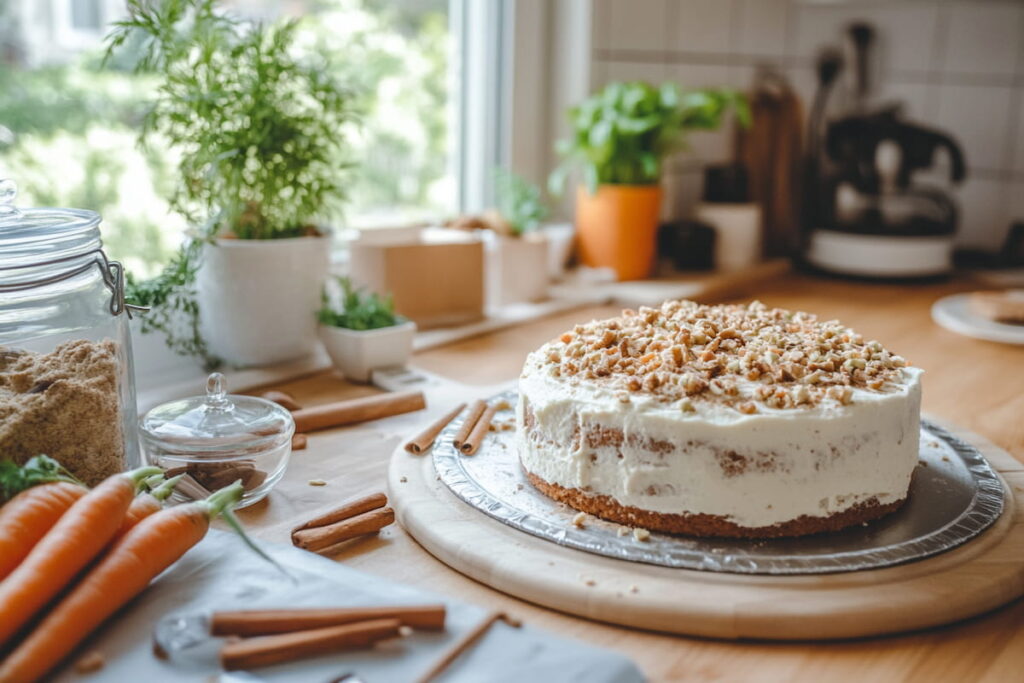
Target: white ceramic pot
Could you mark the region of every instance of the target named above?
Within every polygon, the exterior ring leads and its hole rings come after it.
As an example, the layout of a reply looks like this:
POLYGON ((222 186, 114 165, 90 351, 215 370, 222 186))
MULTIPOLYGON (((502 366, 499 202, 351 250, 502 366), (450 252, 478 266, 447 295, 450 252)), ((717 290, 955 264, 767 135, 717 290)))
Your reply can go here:
POLYGON ((368 382, 373 369, 405 365, 411 355, 414 336, 417 328, 414 322, 408 321, 394 326, 370 330, 355 330, 324 325, 319 325, 319 336, 327 352, 335 366, 347 379, 357 382, 368 382))
POLYGON ((543 226, 543 233, 546 237, 548 242, 548 265, 550 279, 559 280, 565 275, 566 266, 572 255, 575 237, 575 230, 572 223, 554 223, 543 226))
POLYGON ((488 233, 486 240, 487 257, 486 268, 486 304, 492 308, 515 303, 540 301, 547 298, 549 281, 548 241, 544 233, 530 233, 521 237, 504 237, 488 233))
POLYGON ((234 366, 260 366, 301 358, 316 349, 316 311, 319 307, 321 291, 329 270, 330 236, 264 240, 222 239, 204 248, 201 265, 197 273, 197 297, 200 308, 201 330, 212 353, 234 366))

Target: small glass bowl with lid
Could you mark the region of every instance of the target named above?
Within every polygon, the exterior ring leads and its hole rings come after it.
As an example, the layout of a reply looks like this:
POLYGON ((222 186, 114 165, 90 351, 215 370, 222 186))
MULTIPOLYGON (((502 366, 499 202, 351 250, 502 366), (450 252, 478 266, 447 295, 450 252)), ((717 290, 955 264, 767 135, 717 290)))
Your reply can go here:
POLYGON ((208 378, 206 395, 191 397, 162 404, 150 410, 141 421, 141 441, 147 462, 164 469, 167 477, 186 475, 176 488, 175 497, 180 500, 200 499, 236 481, 241 481, 245 492, 238 507, 248 506, 264 498, 284 475, 290 456, 295 425, 291 414, 278 404, 258 397, 228 394, 222 373, 213 373, 208 378))

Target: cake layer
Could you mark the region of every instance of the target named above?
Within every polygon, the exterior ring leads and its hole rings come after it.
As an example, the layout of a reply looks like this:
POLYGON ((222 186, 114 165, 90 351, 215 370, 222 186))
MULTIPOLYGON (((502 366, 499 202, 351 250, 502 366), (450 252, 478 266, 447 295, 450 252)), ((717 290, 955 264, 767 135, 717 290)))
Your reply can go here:
POLYGON ((522 465, 546 493, 586 511, 620 520, 651 512, 652 528, 690 527, 693 534, 788 535, 838 528, 894 510, 906 497, 919 452, 920 370, 835 322, 820 323, 812 316, 758 306, 704 306, 670 301, 661 308, 624 313, 624 317, 582 325, 534 352, 527 360, 519 383, 518 446, 522 465))
POLYGON ((756 527, 742 527, 721 516, 702 514, 679 514, 659 513, 622 505, 609 496, 589 494, 577 489, 570 489, 546 482, 536 475, 526 473, 531 483, 548 497, 598 517, 632 527, 644 528, 648 530, 707 537, 764 538, 793 537, 840 530, 849 526, 873 521, 898 509, 904 500, 882 505, 875 499, 871 499, 828 517, 813 517, 805 516, 770 526, 756 527))
POLYGON ((625 404, 598 388, 560 386, 547 377, 531 375, 520 380, 518 449, 523 467, 549 484, 609 496, 623 506, 670 514, 707 514, 746 528, 768 527, 803 517, 828 517, 872 500, 884 507, 904 499, 918 458, 920 397, 919 370, 906 371, 914 379, 901 391, 886 394, 856 393, 849 406, 826 404, 801 410, 765 409, 754 415, 708 408, 688 413, 640 396, 625 404))

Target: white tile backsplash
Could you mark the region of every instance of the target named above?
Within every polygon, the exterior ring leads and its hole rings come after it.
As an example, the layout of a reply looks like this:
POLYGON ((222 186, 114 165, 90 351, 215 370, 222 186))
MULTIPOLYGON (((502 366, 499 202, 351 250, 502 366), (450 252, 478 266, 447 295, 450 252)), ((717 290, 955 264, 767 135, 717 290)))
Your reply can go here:
POLYGON ((699 201, 703 192, 703 174, 698 171, 692 171, 672 172, 666 173, 663 179, 663 187, 664 193, 662 209, 662 220, 678 220, 692 217, 696 205, 699 201))
POLYGON ((1013 183, 1009 185, 1010 200, 1008 210, 1009 217, 1011 221, 1020 222, 1024 222, 1024 181, 1013 183))
MULTIPOLYGON (((773 64, 786 74, 808 109, 818 86, 814 61, 822 45, 842 46, 845 28, 854 20, 865 20, 876 26, 877 102, 902 101, 909 119, 947 132, 962 144, 970 168, 965 186, 959 190, 966 212, 960 240, 965 244, 994 246, 1002 241, 1011 214, 1024 218, 1024 0, 594 0, 596 62, 592 70, 595 86, 614 80, 673 80, 685 87, 717 86, 748 87, 758 63, 773 64), (637 54, 614 54, 615 49, 637 54)), ((701 174, 693 170, 699 162, 723 162, 731 157, 731 132, 692 134, 692 153, 677 156, 666 164, 667 217, 685 216, 700 193, 701 174)), ((940 171, 928 176, 933 180, 944 180, 940 171)), ((836 95, 832 104, 839 105, 845 98, 836 95)))
POLYGON ((1015 151, 1013 168, 1019 176, 1024 177, 1024 88, 1018 88, 1016 92, 1016 100, 1015 107, 1011 109, 1011 123, 1016 125, 1013 128, 1013 133, 1015 137, 1015 151))
POLYGON ((733 50, 734 54, 778 57, 786 55, 786 43, 790 4, 789 0, 739 0, 736 9, 736 30, 733 50))
POLYGON ((927 71, 932 65, 938 6, 933 2, 907 2, 865 3, 850 2, 835 4, 797 4, 797 38, 792 44, 792 54, 805 60, 813 60, 823 46, 845 46, 846 28, 854 21, 867 21, 876 28, 875 45, 887 70, 906 71, 927 71))
POLYGON ((644 50, 661 51, 666 48, 668 9, 668 0, 607 0, 609 4, 608 9, 608 24, 605 29, 606 34, 604 38, 610 50, 644 50))
POLYGON ((672 0, 673 27, 668 40, 668 49, 672 51, 727 54, 732 50, 733 0, 672 0))
POLYGON ((612 0, 591 0, 591 32, 592 48, 599 51, 609 49, 608 38, 612 0))
POLYGON ((884 102, 889 101, 903 103, 902 111, 910 120, 934 126, 937 95, 937 87, 926 83, 898 81, 894 79, 883 82, 878 90, 878 98, 884 102))
POLYGON ((669 76, 684 88, 698 88, 727 86, 731 84, 732 72, 730 67, 722 65, 692 64, 679 64, 669 66, 669 76))
POLYGON ((968 168, 995 169, 1006 168, 1009 160, 1010 108, 1014 91, 1009 87, 989 86, 954 85, 944 84, 939 87, 935 123, 959 141, 964 150, 968 168))
MULTIPOLYGON (((729 125, 724 125, 719 130, 694 132, 689 135, 685 155, 679 159, 685 163, 697 160, 703 163, 722 163, 730 160, 732 136, 729 125)), ((730 67, 713 65, 683 65, 671 66, 670 77, 684 89, 692 89, 708 87, 720 87, 724 85, 731 85, 732 72, 730 67)))
POLYGON ((1009 187, 1010 199, 1008 210, 1010 221, 1024 222, 1024 181, 1011 183, 1009 187))
POLYGON ((998 248, 1004 241, 1010 222, 1009 199, 1010 183, 1004 181, 974 178, 956 190, 955 195, 958 201, 960 210, 960 222, 956 242, 960 246, 993 250, 998 248))
POLYGON ((631 62, 609 61, 602 63, 601 78, 598 82, 598 89, 609 82, 620 81, 645 81, 657 85, 666 81, 669 77, 670 67, 658 62, 631 62))
POLYGON ((948 26, 944 53, 943 70, 949 73, 983 76, 1012 76, 1016 73, 1018 50, 1022 36, 1022 22, 1024 18, 1024 3, 1014 2, 959 2, 942 9, 946 12, 948 26))

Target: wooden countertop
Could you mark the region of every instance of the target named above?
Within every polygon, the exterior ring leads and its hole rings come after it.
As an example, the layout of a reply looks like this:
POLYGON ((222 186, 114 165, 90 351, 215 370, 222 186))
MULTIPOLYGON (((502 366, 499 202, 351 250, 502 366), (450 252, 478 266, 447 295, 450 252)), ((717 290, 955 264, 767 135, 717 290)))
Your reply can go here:
MULTIPOLYGON (((1024 600, 968 622, 909 635, 833 643, 724 642, 649 633, 584 620, 524 603, 464 577, 431 556, 400 528, 392 526, 378 537, 354 543, 335 558, 360 570, 511 612, 537 626, 627 654, 654 680, 733 681, 914 680, 999 681, 1018 680, 1024 668, 1024 600)), ((971 288, 963 282, 917 286, 850 283, 790 274, 751 287, 744 299, 757 298, 769 305, 809 311, 825 318, 836 318, 903 355, 925 371, 923 410, 980 434, 1024 462, 1024 348, 967 339, 932 324, 929 308, 938 297, 971 288)), ((310 435, 308 450, 295 453, 287 476, 268 499, 241 514, 259 537, 287 543, 288 529, 322 509, 350 497, 384 489, 389 456, 417 420, 406 417, 310 435), (328 487, 310 487, 307 481, 316 478, 327 480, 328 487)), ((417 354, 413 363, 422 369, 472 385, 490 385, 516 378, 526 353, 577 322, 616 313, 617 307, 597 306, 573 311, 417 354)), ((371 388, 353 386, 327 373, 276 386, 308 405, 375 392, 371 388)))

